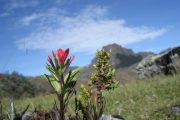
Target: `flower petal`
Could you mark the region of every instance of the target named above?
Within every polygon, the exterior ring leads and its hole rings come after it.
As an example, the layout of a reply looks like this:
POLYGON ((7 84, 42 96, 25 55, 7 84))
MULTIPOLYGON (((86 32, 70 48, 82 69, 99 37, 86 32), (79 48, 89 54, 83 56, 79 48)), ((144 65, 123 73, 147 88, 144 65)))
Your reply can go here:
POLYGON ((49 55, 48 57, 48 62, 51 63, 52 61, 52 59, 49 55))
POLYGON ((69 48, 67 48, 64 53, 63 56, 62 61, 64 62, 66 60, 69 53, 69 48))
POLYGON ((58 49, 58 60, 61 62, 63 62, 63 56, 65 52, 64 50, 60 49, 58 49))
POLYGON ((70 59, 69 65, 70 64, 72 64, 70 63, 74 60, 75 56, 71 56, 70 59))
POLYGON ((56 58, 56 53, 53 51, 52 50, 53 57, 56 58))

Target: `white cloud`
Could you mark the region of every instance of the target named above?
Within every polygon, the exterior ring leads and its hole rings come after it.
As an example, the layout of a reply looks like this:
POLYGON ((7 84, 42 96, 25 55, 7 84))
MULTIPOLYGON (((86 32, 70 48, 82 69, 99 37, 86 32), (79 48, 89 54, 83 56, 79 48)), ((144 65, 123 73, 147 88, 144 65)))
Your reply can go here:
POLYGON ((67 13, 63 10, 55 7, 51 7, 53 8, 50 8, 45 12, 36 13, 26 16, 21 19, 20 19, 19 23, 23 25, 30 25, 34 23, 36 24, 37 22, 37 24, 45 26, 45 24, 50 23, 50 24, 54 23, 56 24, 58 23, 60 18, 61 18, 62 14, 63 14, 67 13))
POLYGON ((6 9, 10 10, 18 8, 23 8, 30 7, 38 5, 39 1, 37 0, 27 0, 29 1, 25 0, 11 0, 8 2, 10 3, 6 5, 6 9))
POLYGON ((4 13, 0 13, 0 17, 5 17, 9 15, 9 13, 7 12, 2 12, 4 13))
POLYGON ((39 0, 5 0, 3 1, 7 3, 3 6, 2 7, 3 11, 4 12, 0 13, 0 17, 4 17, 10 15, 11 12, 16 9, 22 8, 33 7, 38 5, 39 4, 39 0))
POLYGON ((26 48, 31 49, 40 49, 49 50, 56 49, 60 47, 64 48, 69 47, 75 52, 94 52, 98 49, 105 45, 112 43, 117 43, 121 45, 125 45, 146 40, 153 39, 162 35, 166 32, 166 28, 161 28, 157 29, 145 26, 137 27, 129 27, 124 19, 111 19, 108 15, 108 8, 96 6, 90 6, 85 9, 81 10, 78 14, 75 14, 70 16, 58 13, 53 11, 50 15, 48 11, 46 14, 35 14, 25 20, 29 25, 34 19, 41 21, 41 24, 43 24, 43 29, 33 32, 29 35, 17 41, 18 47, 22 49, 26 48), (51 26, 52 25, 48 23, 56 24, 51 26), (25 48, 24 46, 25 43, 25 48))
POLYGON ((24 17, 21 21, 24 25, 30 25, 32 21, 33 21, 39 18, 40 17, 42 16, 38 14, 32 14, 32 15, 24 17))

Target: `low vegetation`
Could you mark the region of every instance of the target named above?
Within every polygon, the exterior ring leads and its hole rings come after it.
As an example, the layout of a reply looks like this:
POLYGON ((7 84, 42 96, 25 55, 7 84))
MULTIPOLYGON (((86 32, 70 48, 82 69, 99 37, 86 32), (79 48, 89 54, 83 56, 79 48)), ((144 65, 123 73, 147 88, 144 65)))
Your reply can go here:
POLYGON ((15 99, 21 99, 25 97, 34 97, 43 94, 49 93, 53 90, 47 85, 48 83, 48 82, 41 79, 36 78, 32 78, 24 76, 16 72, 14 72, 10 74, 0 74, 0 99, 6 97, 4 98, 15 99), (48 88, 50 89, 45 89, 48 88))
MULTIPOLYGON (((124 85, 121 85, 113 91, 111 92, 107 92, 105 93, 106 101, 106 105, 105 114, 116 114, 123 116, 125 119, 130 120, 178 120, 180 117, 179 115, 173 115, 169 114, 169 110, 171 106, 178 105, 180 104, 180 75, 176 75, 174 76, 161 76, 139 81, 135 81, 131 83, 128 83, 124 85)), ((48 111, 52 108, 55 98, 56 100, 55 95, 49 95, 45 96, 40 96, 33 98, 29 98, 18 100, 15 101, 15 103, 16 107, 19 112, 23 110, 29 103, 30 105, 29 111, 33 111, 35 108, 48 111)), ((3 106, 3 110, 6 114, 9 110, 10 104, 10 101, 6 99, 2 99, 3 106)), ((70 107, 68 109, 69 112, 73 112, 72 109, 73 105, 70 101, 70 107)))
POLYGON ((113 92, 107 93, 107 101, 106 103, 108 107, 106 108, 107 114, 119 114, 123 116, 129 120, 145 120, 143 119, 152 120, 176 120, 178 116, 169 115, 169 109, 171 106, 178 105, 180 104, 180 75, 175 75, 177 76, 161 76, 148 79, 141 81, 136 81, 133 83, 122 85, 117 89, 113 92))

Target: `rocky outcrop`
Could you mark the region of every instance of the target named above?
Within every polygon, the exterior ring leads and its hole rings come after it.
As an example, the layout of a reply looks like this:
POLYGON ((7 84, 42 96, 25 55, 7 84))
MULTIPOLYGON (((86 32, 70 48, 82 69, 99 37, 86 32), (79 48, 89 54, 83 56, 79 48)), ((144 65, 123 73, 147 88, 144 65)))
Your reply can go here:
MULTIPOLYGON (((136 53, 132 50, 124 47, 115 43, 101 47, 110 53, 111 57, 110 63, 116 70, 116 78, 114 79, 120 80, 121 83, 125 83, 129 80, 133 80, 137 78, 135 69, 137 64, 144 58, 149 55, 155 55, 154 53, 150 52, 142 52, 136 53)), ((79 76, 80 80, 78 82, 82 83, 83 82, 89 80, 90 76, 89 76, 94 70, 93 65, 96 61, 96 57, 95 57, 88 66, 86 66, 82 72, 80 72, 79 76)))
POLYGON ((124 120, 124 118, 118 115, 105 115, 103 114, 100 120, 124 120))
MULTIPOLYGON (((148 52, 143 52, 135 53, 133 50, 123 47, 122 46, 115 43, 109 45, 107 45, 101 48, 104 49, 109 52, 111 56, 111 60, 110 63, 113 67, 117 69, 122 68, 126 68, 135 64, 139 62, 145 57, 149 55, 154 55, 154 53, 148 52)), ((96 59, 96 56, 92 61, 90 65, 91 66, 95 63, 96 59)))
POLYGON ((180 72, 180 47, 174 47, 176 48, 169 49, 157 55, 152 55, 148 56, 145 58, 137 65, 136 70, 137 74, 140 79, 145 78, 152 77, 156 75, 163 74, 167 75, 172 74, 176 74, 179 70, 180 72))
POLYGON ((121 68, 125 68, 130 66, 136 63, 137 63, 142 60, 142 56, 133 52, 131 49, 125 48, 119 45, 114 43, 115 44, 111 44, 103 47, 103 49, 107 50, 111 55, 111 60, 110 62, 113 67, 117 69, 121 68))

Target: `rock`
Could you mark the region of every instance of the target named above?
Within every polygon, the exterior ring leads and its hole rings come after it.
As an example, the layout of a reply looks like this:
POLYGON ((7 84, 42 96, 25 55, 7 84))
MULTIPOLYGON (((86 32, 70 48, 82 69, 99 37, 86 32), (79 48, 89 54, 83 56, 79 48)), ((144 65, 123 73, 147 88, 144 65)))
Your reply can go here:
POLYGON ((27 112, 22 116, 22 120, 31 120, 31 119, 33 115, 31 112, 27 112))
POLYGON ((156 74, 160 74, 161 72, 161 70, 159 66, 155 63, 154 59, 156 56, 151 55, 149 56, 148 56, 141 61, 136 68, 138 76, 140 79, 151 77, 155 75, 156 74))
POLYGON ((139 63, 136 68, 136 72, 138 76, 140 79, 152 77, 157 75, 162 74, 168 75, 171 74, 176 74, 179 70, 180 72, 180 47, 175 47, 177 48, 169 49, 157 55, 150 55, 145 58, 140 62, 139 63))
POLYGON ((111 115, 113 116, 109 115, 105 115, 103 114, 100 120, 124 120, 124 118, 118 115, 111 115))
POLYGON ((170 114, 175 114, 173 115, 180 114, 180 104, 179 106, 175 106, 170 108, 170 111, 169 109, 170 114))

